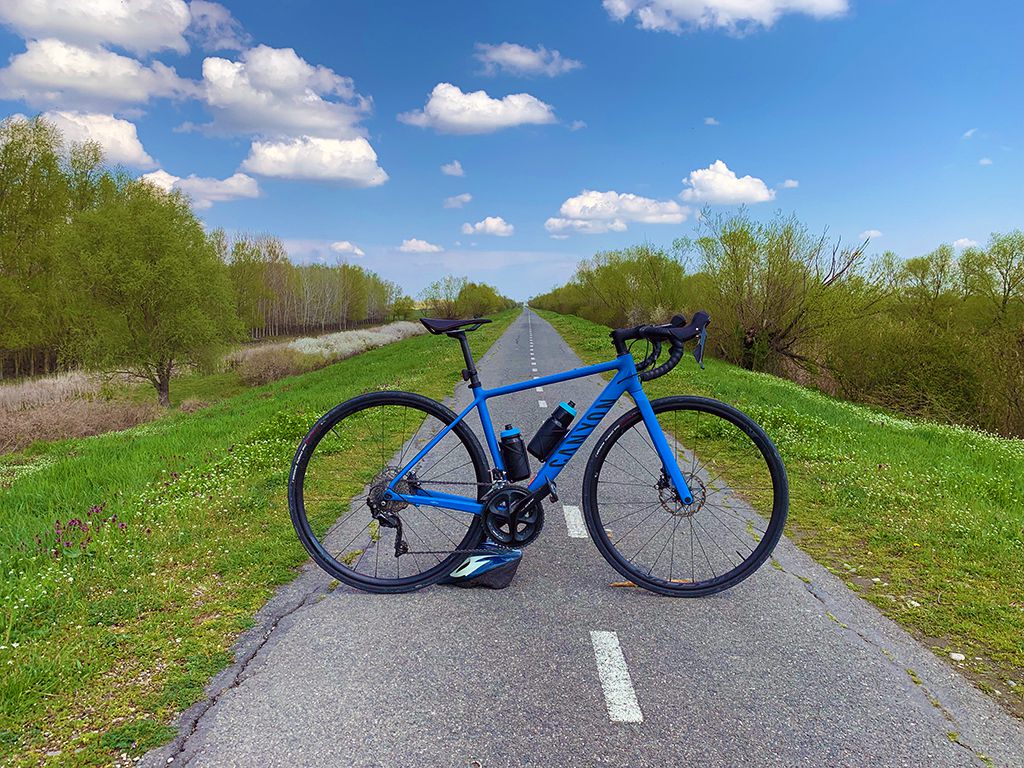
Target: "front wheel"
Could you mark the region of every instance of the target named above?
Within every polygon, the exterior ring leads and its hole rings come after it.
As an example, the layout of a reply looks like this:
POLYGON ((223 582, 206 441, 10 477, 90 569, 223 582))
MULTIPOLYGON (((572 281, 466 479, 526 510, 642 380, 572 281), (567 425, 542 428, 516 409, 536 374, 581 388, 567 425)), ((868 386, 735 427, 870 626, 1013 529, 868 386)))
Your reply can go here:
POLYGON ((782 534, 788 510, 788 481, 780 455, 763 430, 749 417, 725 403, 701 397, 678 396, 656 400, 650 403, 694 497, 691 504, 683 504, 663 469, 638 408, 618 419, 602 436, 589 459, 583 483, 583 509, 588 529, 602 555, 618 572, 637 585, 665 595, 699 597, 719 592, 742 582, 767 560, 782 534))

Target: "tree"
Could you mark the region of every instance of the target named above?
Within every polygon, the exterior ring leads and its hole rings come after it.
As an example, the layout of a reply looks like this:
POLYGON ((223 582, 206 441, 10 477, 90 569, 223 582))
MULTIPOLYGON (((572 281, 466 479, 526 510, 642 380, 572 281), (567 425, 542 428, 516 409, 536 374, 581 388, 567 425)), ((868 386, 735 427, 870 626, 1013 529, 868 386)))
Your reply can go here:
POLYGON ((71 340, 82 361, 109 371, 121 372, 153 384, 161 404, 169 407, 170 378, 183 366, 209 367, 218 357, 226 342, 237 335, 238 326, 230 283, 213 238, 208 237, 183 196, 178 193, 168 194, 143 181, 117 177, 101 183, 98 204, 78 216, 68 244, 72 256, 67 278, 74 282, 80 301, 75 309, 78 329, 71 340))
POLYGON ((778 217, 766 223, 753 222, 744 211, 732 216, 713 215, 706 210, 702 219, 702 233, 693 244, 699 252, 713 292, 711 300, 719 315, 714 321, 719 330, 719 353, 748 369, 775 371, 784 360, 803 366, 814 366, 813 347, 829 329, 842 321, 861 317, 877 298, 869 295, 854 306, 842 289, 854 281, 863 262, 866 243, 852 248, 842 248, 839 243, 830 244, 825 235, 814 235, 796 219, 778 217))
POLYGON ((459 313, 458 302, 459 295, 468 282, 465 277, 446 276, 440 280, 436 281, 428 286, 423 293, 423 298, 429 312, 435 317, 448 318, 457 318, 459 313))
POLYGON ((392 303, 392 314, 396 319, 407 320, 413 317, 415 310, 415 302, 411 297, 403 295, 395 299, 392 303))

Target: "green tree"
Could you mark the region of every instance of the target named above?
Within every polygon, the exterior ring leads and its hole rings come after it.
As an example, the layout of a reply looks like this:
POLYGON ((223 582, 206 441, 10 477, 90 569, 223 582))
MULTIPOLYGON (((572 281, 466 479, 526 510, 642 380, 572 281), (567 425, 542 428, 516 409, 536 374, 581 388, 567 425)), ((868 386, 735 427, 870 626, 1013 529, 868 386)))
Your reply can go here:
POLYGON ((72 338, 79 357, 93 366, 143 379, 153 384, 161 404, 168 407, 171 376, 183 366, 210 367, 219 357, 227 341, 237 336, 238 327, 230 282, 214 240, 208 237, 183 196, 178 193, 167 194, 147 183, 121 177, 102 183, 97 204, 78 216, 68 244, 74 268, 68 278, 76 280, 81 301, 77 307, 78 332, 72 338))
POLYGON ((466 277, 447 276, 437 281, 428 286, 423 292, 423 298, 428 311, 435 317, 448 318, 457 318, 459 313, 458 302, 459 295, 468 282, 466 277))

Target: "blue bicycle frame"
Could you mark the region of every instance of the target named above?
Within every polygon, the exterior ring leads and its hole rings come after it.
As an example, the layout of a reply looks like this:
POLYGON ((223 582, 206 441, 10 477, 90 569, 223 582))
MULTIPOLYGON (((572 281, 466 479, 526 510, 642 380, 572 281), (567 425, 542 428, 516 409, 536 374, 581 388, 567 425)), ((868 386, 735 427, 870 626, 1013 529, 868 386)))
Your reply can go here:
POLYGON ((611 381, 560 443, 529 484, 531 493, 554 487, 552 483, 622 395, 628 392, 636 403, 664 469, 684 504, 692 504, 692 493, 680 470, 674 453, 666 438, 640 382, 633 357, 627 353, 607 362, 491 389, 480 386, 473 387, 474 399, 455 419, 435 436, 405 465, 391 482, 384 496, 388 499, 399 499, 417 506, 430 506, 475 514, 482 514, 485 505, 474 498, 432 491, 400 494, 395 488, 401 479, 447 434, 473 410, 477 409, 495 469, 505 470, 487 405, 488 399, 610 371, 617 371, 611 381))

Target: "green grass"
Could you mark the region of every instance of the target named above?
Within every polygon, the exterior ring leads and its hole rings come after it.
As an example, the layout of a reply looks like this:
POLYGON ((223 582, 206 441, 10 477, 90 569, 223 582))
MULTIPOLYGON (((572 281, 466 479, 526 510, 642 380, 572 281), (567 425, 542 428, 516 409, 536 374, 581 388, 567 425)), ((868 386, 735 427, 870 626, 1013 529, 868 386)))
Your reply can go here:
MULTIPOLYGON (((791 508, 787 532, 800 546, 948 662, 948 651, 959 651, 968 657, 961 670, 1017 716, 1024 715, 1024 510, 1024 441, 1003 439, 972 430, 907 419, 834 399, 776 377, 753 373, 710 359, 702 372, 689 355, 672 373, 645 386, 651 397, 688 393, 710 396, 738 406, 761 424, 779 447, 791 482, 791 508)), ((541 311, 587 364, 610 358, 612 351, 607 328, 578 318, 541 311)))
MULTIPOLYGON (((306 556, 290 525, 285 497, 287 473, 295 446, 317 417, 338 402, 374 389, 408 389, 443 399, 460 383, 461 355, 454 340, 420 335, 346 360, 321 370, 244 391, 228 380, 198 377, 178 383, 177 396, 217 401, 211 407, 192 414, 174 413, 126 432, 45 444, 0 459, 0 565, 5 575, 0 588, 0 765, 110 765, 122 751, 135 755, 171 737, 174 715, 200 698, 208 679, 231 661, 230 646, 278 585, 291 579, 306 556), (57 524, 72 544, 53 555, 57 524), (81 532, 71 520, 85 520, 90 532, 81 532)), ((511 311, 470 336, 475 353, 482 354, 516 315, 511 311)))

